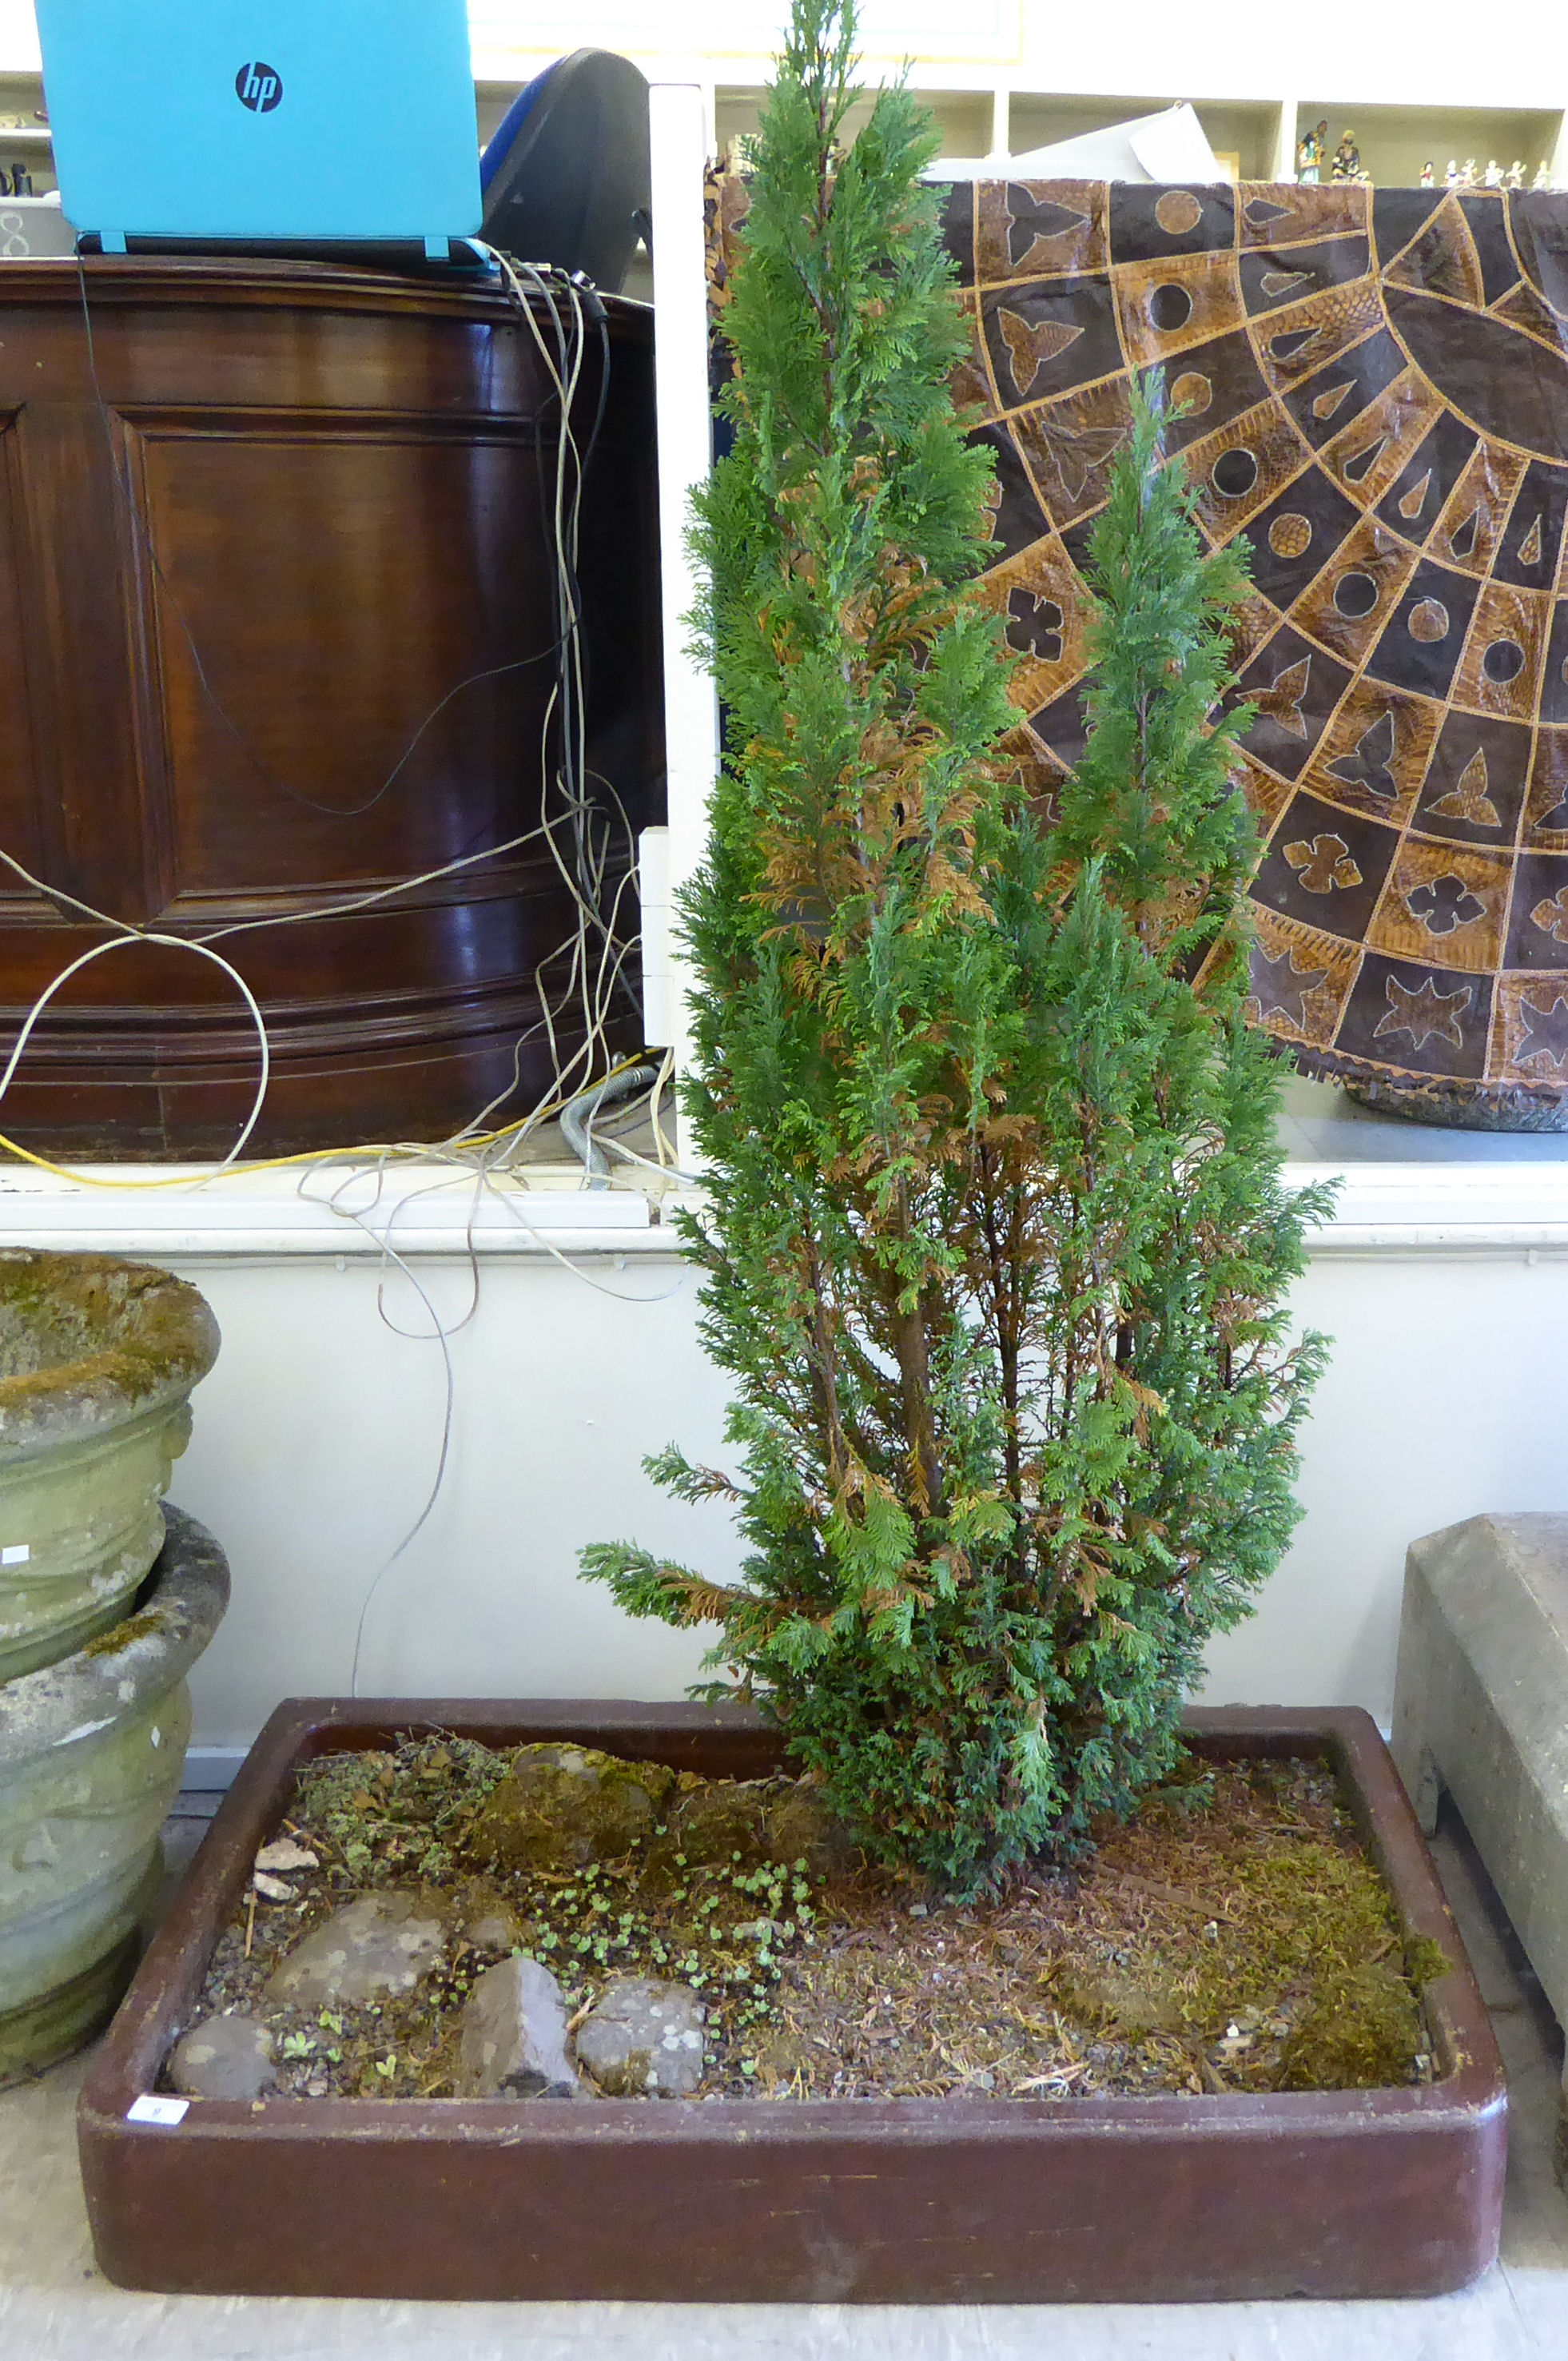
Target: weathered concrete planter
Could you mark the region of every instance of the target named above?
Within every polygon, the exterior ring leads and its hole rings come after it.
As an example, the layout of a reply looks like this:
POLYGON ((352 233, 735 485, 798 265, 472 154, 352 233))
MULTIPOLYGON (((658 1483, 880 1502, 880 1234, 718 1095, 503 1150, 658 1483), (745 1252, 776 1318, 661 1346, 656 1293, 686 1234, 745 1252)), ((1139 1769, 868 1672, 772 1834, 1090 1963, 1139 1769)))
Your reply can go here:
POLYGON ((113 2009, 133 1966, 139 1913, 160 1870, 159 1831, 180 1785, 191 1718, 185 1672, 207 1644, 227 1604, 229 1573, 222 1552, 196 1521, 167 1509, 168 1537, 133 1616, 64 1661, 0 1686, 0 2085, 56 2060, 91 2036, 113 2009))
POLYGON ((106 1256, 0 1247, 0 1682, 55 1662, 119 1620, 163 1542, 159 1503, 190 1433, 189 1392, 212 1366, 220 1342, 214 1319, 198 1290, 163 1270, 106 1256))
POLYGON ((175 2125, 129 2119, 195 2007, 213 1946, 244 1893, 257 1849, 279 1828, 297 1764, 326 1751, 389 1744, 399 1733, 451 1730, 494 1745, 561 1739, 713 1774, 757 1777, 778 1765, 777 1738, 756 1716, 683 1706, 295 1699, 274 1715, 228 1796, 88 2075, 78 2113, 81 2154, 95 2250, 118 2284, 157 2290, 432 2298, 944 2302, 1420 2295, 1463 2285, 1496 2254, 1507 2139, 1503 2073, 1482 2004, 1398 1778, 1368 1716, 1357 1712, 1195 1714, 1194 1742, 1215 1756, 1326 1756, 1334 1763, 1411 1933, 1433 1938, 1452 1964, 1426 1996, 1441 2078, 1423 2089, 1140 2100, 550 2101, 193 2100, 175 2125))
MULTIPOLYGON (((1441 1790, 1450 1791, 1560 2024, 1568 2026, 1568 1515, 1540 1512, 1473 1518, 1413 1542, 1408 1553, 1394 1708, 1393 1752, 1424 1828, 1434 1825, 1441 1790)), ((1568 2189, 1568 2072, 1566 2067, 1555 2154, 1558 2178, 1568 2189)))

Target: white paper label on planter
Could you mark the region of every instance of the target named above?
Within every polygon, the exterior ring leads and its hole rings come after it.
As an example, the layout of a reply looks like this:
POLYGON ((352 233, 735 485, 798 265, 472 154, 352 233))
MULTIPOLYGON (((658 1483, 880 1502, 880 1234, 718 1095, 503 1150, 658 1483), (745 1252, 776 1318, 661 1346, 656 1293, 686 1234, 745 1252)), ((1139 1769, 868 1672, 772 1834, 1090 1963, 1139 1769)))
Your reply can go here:
POLYGON ((0 1566, 10 1566, 27 1563, 30 1558, 30 1545, 24 1543, 0 1547, 0 1566))
POLYGON ((128 2109, 126 2119, 129 2122, 173 2125, 181 2123, 188 2111, 191 2101, 185 2098, 143 2094, 136 2099, 128 2109))

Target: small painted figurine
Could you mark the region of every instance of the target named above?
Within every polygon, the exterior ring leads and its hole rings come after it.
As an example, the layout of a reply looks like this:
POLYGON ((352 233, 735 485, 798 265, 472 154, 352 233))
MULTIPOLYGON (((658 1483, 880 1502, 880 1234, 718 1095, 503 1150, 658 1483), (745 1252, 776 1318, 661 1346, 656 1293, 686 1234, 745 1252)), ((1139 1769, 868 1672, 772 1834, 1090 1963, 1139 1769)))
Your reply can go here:
POLYGON ((1298 142, 1296 154, 1298 181, 1302 184, 1317 185, 1321 179, 1322 163, 1327 150, 1327 119, 1323 118, 1315 128, 1305 132, 1298 142))
POLYGON ((30 171, 24 162, 16 162, 12 168, 10 194, 18 197, 31 197, 34 192, 30 171))
POLYGON ((1502 168, 1496 158, 1488 159, 1485 169, 1484 186, 1488 189, 1496 189, 1501 187, 1503 176, 1502 168))
POLYGON ((1461 187, 1467 190, 1475 189, 1478 184, 1476 159, 1473 157, 1466 159, 1463 168, 1461 177, 1461 187))
POLYGON ((1446 188, 1452 190, 1457 187, 1459 181, 1459 170, 1456 159, 1450 159, 1445 170, 1444 180, 1446 188))
POLYGON ((1522 191, 1524 187, 1526 168, 1522 159, 1516 159, 1509 168, 1506 176, 1505 186, 1510 191, 1522 191))
POLYGON ((1352 181, 1360 178, 1361 172, 1359 152, 1354 143, 1354 132, 1347 128, 1343 134, 1332 159, 1332 178, 1336 182, 1352 181))
POLYGON ((1429 159, 1422 166, 1420 177, 1420 185, 1426 190, 1434 187, 1434 169, 1432 161, 1429 159))
POLYGON ((1531 187, 1533 192, 1548 192, 1552 187, 1547 162, 1543 159, 1538 165, 1531 187))

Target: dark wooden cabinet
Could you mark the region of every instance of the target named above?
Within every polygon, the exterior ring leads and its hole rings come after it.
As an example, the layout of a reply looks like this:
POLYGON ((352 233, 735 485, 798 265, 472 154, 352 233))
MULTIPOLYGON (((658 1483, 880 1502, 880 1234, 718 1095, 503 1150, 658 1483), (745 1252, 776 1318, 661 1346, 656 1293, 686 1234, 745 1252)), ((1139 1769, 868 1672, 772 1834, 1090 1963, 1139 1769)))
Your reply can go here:
MULTIPOLYGON (((121 258, 0 264, 0 842, 47 884, 129 922, 184 937, 256 919, 295 918, 500 843, 552 817, 569 862, 547 708, 555 678, 553 500, 560 408, 532 335, 509 302, 485 289, 304 264, 121 258)), ((550 1079, 538 971, 560 1009, 557 1041, 581 1039, 583 1016, 564 990, 575 911, 548 844, 538 842, 353 915, 269 926, 219 943, 263 1004, 273 1049, 273 1083, 254 1152, 449 1134, 519 1075, 518 1113, 550 1079)), ((244 1120, 256 1078, 255 1030, 229 979, 191 954, 141 944, 97 961, 50 1004, 0 1111, 0 1131, 49 1154, 184 1158, 221 1153, 244 1120)), ((663 817, 651 315, 610 300, 606 410, 584 491, 580 565, 593 793, 634 829, 663 817)), ((0 871, 0 1038, 8 1041, 50 977, 104 931, 0 871)), ((574 422, 585 439, 600 397, 598 338, 591 339, 574 422)), ((611 1012, 611 1038, 636 1046, 635 955, 611 1012)), ((611 877, 624 873, 627 841, 617 819, 611 877)))

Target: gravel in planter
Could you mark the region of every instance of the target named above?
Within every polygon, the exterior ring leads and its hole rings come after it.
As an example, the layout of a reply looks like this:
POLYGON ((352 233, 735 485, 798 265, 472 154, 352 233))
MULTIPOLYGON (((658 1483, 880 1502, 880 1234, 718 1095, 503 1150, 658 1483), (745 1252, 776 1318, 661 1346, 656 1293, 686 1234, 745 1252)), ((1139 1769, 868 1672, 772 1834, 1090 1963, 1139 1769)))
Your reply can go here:
MULTIPOLYGON (((1083 1863, 1043 1868, 992 1901, 959 1906, 861 1865, 802 1782, 649 1778, 663 1815, 630 1841, 612 1815, 620 1853, 584 1861, 576 1833, 571 1852, 497 1839, 520 1789, 543 1795, 565 1776, 589 1792, 609 1775, 589 1749, 525 1748, 506 1754, 451 1737, 381 1752, 326 1756, 302 1772, 280 1844, 264 1848, 259 1883, 219 1941, 192 2025, 226 2011, 266 2025, 280 2094, 443 2097, 463 2088, 462 2016, 477 1978, 516 1952, 539 1960, 557 1977, 576 2030, 609 1986, 639 1978, 685 1989, 704 2027, 701 2096, 1042 2096, 1380 2087, 1431 2080, 1432 2067, 1419 1995, 1442 1965, 1434 1946, 1403 1944, 1390 1899, 1323 1764, 1298 1761, 1223 1765, 1152 1795, 1130 1825, 1107 1828, 1083 1863), (441 1930, 418 1947, 413 1982, 373 1999, 291 2004, 278 1968, 334 1915, 384 1895, 399 1919, 441 1930)), ((579 1832, 578 1795, 563 1809, 579 1832)))

